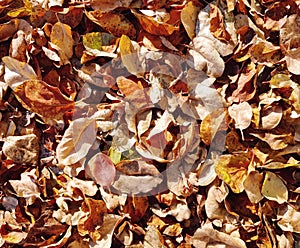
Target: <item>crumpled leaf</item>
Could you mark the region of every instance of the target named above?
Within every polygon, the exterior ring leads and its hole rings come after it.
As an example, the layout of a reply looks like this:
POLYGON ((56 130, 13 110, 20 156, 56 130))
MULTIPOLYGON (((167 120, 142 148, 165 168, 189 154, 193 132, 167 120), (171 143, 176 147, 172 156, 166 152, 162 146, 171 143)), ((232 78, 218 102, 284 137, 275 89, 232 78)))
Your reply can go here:
POLYGON ((263 196, 270 200, 277 201, 280 205, 288 200, 288 191, 285 185, 281 179, 274 173, 269 171, 267 171, 265 175, 264 181, 263 183, 261 192, 263 196))
POLYGON ((147 248, 160 247, 165 247, 164 242, 163 236, 162 235, 157 228, 153 226, 149 226, 147 231, 146 231, 144 240, 143 245, 143 247, 147 248))
POLYGON ((280 43, 284 49, 283 52, 284 52, 288 70, 292 73, 298 75, 300 74, 299 65, 300 49, 299 44, 296 37, 299 32, 300 28, 300 26, 298 22, 298 18, 297 14, 293 14, 289 16, 288 16, 285 23, 280 28, 280 43))
POLYGON ((34 180, 30 174, 31 173, 23 173, 20 180, 9 180, 9 182, 12 187, 16 193, 18 197, 22 197, 28 200, 28 204, 31 205, 34 201, 35 199, 40 197, 40 194, 39 189, 37 185, 34 181, 34 180))
POLYGON ((103 187, 108 187, 112 185, 115 179, 116 171, 115 167, 110 157, 100 152, 93 156, 88 162, 88 163, 85 168, 86 172, 96 183, 101 185, 103 187))
MULTIPOLYGON (((107 248, 111 248, 113 236, 115 229, 118 225, 123 219, 124 217, 118 215, 112 214, 105 214, 103 220, 103 224, 101 228, 99 230, 99 236, 102 238, 99 240, 95 241, 96 247, 107 248)), ((93 242, 91 242, 90 245, 94 246, 93 242)))
POLYGON ((25 164, 36 164, 38 163, 38 159, 40 148, 38 138, 35 134, 26 134, 28 135, 16 136, 8 136, 5 141, 3 145, 2 150, 5 156, 12 160, 16 163, 25 164))
POLYGON ((60 22, 56 22, 52 28, 50 36, 50 41, 61 49, 66 57, 69 59, 73 56, 73 49, 74 41, 72 37, 72 30, 70 26, 66 24, 60 22))
POLYGON ((284 231, 287 232, 291 232, 300 233, 300 225, 299 221, 300 217, 300 212, 296 209, 289 205, 279 208, 279 211, 278 216, 280 216, 280 218, 278 222, 279 227, 284 231))
POLYGON ((37 114, 47 123, 54 123, 55 121, 62 120, 65 112, 72 110, 74 106, 74 102, 62 94, 60 90, 56 87, 51 86, 40 80, 28 80, 13 89, 17 98, 22 104, 25 108, 37 114))
POLYGON ((78 118, 73 121, 65 132, 63 137, 56 149, 57 158, 59 163, 63 165, 70 165, 74 164, 82 159, 86 156, 93 144, 96 139, 96 135, 97 131, 96 126, 96 122, 94 118, 78 118))
POLYGON ((210 4, 210 30, 213 35, 218 39, 226 42, 230 41, 231 37, 229 33, 227 31, 224 24, 223 16, 219 8, 216 6, 212 4, 210 4))
POLYGON ((169 24, 169 23, 158 20, 151 16, 144 15, 134 10, 132 10, 133 13, 139 21, 142 27, 149 33, 155 35, 168 36, 172 34, 175 31, 179 30, 179 26, 175 24, 169 24))

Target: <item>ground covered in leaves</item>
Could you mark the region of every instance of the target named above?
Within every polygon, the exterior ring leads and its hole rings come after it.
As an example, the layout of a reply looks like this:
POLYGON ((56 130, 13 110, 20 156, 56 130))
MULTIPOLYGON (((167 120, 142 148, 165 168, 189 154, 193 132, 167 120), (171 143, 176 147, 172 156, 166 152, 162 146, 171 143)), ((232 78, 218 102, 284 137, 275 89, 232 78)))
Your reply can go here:
POLYGON ((181 0, 90 0, 86 1, 48 0, 0 0, 0 163, 0 246, 5 247, 64 247, 73 248, 96 247, 100 248, 119 247, 169 247, 194 248, 213 247, 274 247, 283 248, 300 247, 300 84, 300 1, 251 0, 220 0, 212 2, 181 0))

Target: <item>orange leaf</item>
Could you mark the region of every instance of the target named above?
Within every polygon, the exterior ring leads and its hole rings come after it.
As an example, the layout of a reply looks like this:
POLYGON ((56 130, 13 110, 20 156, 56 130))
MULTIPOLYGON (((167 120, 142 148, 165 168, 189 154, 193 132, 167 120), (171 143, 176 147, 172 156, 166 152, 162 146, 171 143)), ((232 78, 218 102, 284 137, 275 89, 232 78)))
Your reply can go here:
POLYGON ((73 109, 74 102, 63 95, 59 89, 59 88, 48 85, 44 81, 40 80, 27 80, 20 85, 14 89, 15 94, 18 100, 22 103, 23 107, 41 116, 44 121, 48 123, 53 123, 53 120, 62 120, 65 112, 73 109))

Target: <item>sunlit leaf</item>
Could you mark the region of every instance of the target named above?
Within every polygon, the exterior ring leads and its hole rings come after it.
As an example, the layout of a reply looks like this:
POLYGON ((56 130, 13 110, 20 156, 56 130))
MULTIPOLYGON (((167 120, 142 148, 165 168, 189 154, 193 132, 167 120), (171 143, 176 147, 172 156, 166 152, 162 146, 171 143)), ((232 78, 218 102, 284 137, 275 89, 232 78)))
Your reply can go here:
POLYGON ((74 164, 82 159, 86 156, 93 144, 96 139, 96 132, 97 132, 95 119, 91 118, 78 118, 73 121, 65 132, 63 137, 57 147, 56 151, 58 160, 60 164, 65 165, 70 165, 74 164))
POLYGON ((104 187, 108 187, 112 185, 115 179, 116 171, 115 167, 111 159, 106 155, 102 153, 98 153, 92 157, 88 162, 88 163, 85 168, 87 174, 93 179, 94 179, 97 184, 99 184, 104 187))
POLYGON ((277 203, 281 204, 287 201, 288 197, 288 191, 284 183, 283 182, 275 173, 267 171, 265 175, 264 181, 263 183, 261 192, 263 196, 270 200, 276 201, 277 203))
POLYGON ((73 55, 73 49, 74 41, 72 35, 72 31, 70 26, 66 24, 60 22, 56 22, 58 23, 55 23, 51 30, 50 41, 54 44, 58 46, 64 53, 67 58, 70 59, 73 55))

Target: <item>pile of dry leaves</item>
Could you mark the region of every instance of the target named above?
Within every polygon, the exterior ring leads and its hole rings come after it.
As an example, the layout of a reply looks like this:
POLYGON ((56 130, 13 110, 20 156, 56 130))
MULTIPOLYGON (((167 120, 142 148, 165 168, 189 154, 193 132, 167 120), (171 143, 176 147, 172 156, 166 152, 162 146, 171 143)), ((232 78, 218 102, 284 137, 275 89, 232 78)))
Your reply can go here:
POLYGON ((44 0, 0 0, 0 145, 1 149, 0 190, 0 246, 5 247, 58 247, 79 248, 90 247, 107 248, 111 247, 146 248, 260 247, 283 248, 299 247, 300 243, 300 11, 300 0, 220 0, 210 3, 200 0, 92 0, 84 1, 44 0))

